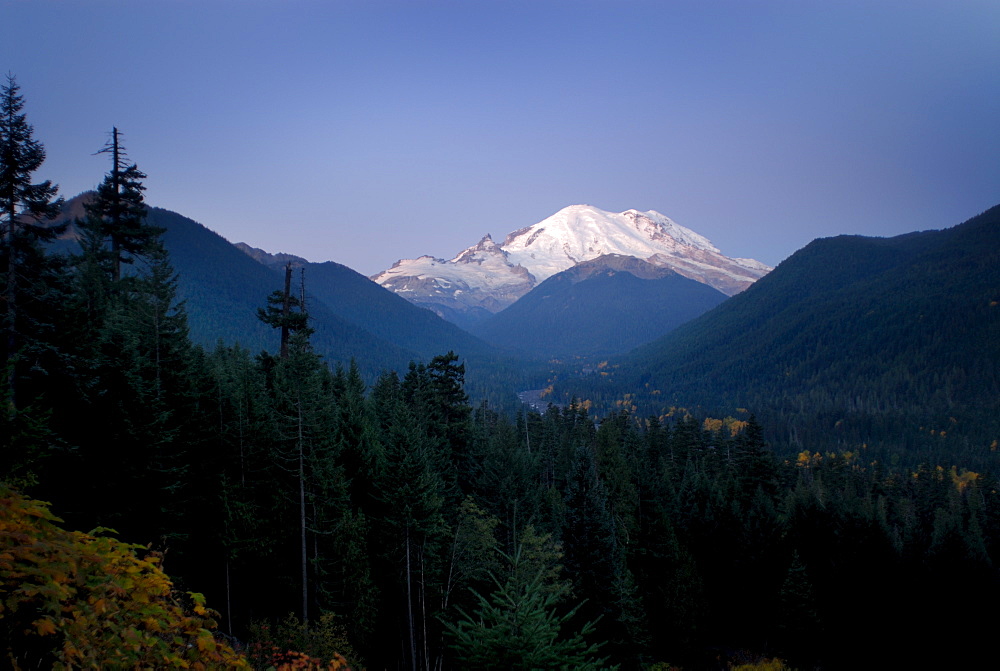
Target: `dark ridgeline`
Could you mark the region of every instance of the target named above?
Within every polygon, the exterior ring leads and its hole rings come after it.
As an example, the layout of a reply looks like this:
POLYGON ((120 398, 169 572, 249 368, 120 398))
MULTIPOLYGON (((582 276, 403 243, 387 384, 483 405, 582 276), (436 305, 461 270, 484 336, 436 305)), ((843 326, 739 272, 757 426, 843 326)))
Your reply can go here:
POLYGON ((602 357, 623 353, 661 336, 723 302, 727 296, 708 285, 686 278, 667 268, 657 267, 633 257, 608 255, 576 265, 545 280, 504 310, 480 322, 470 330, 488 342, 533 356, 547 358, 602 357))

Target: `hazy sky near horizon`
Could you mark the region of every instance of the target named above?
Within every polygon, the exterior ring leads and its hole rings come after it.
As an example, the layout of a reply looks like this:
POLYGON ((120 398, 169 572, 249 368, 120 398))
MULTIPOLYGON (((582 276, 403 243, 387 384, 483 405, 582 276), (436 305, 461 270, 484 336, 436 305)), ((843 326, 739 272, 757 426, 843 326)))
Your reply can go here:
POLYGON ((585 203, 607 210, 654 209, 707 237, 728 256, 751 257, 774 265, 815 238, 845 233, 883 236, 954 225, 1000 202, 1000 3, 990 0, 501 1, 119 0, 0 0, 0 68, 18 78, 29 119, 49 156, 36 178, 54 180, 67 198, 97 185, 108 168, 106 156, 96 155, 114 125, 122 130, 130 156, 147 175, 147 203, 183 213, 234 242, 345 264, 367 275, 423 253, 448 258, 490 233, 497 239, 574 204, 585 203))

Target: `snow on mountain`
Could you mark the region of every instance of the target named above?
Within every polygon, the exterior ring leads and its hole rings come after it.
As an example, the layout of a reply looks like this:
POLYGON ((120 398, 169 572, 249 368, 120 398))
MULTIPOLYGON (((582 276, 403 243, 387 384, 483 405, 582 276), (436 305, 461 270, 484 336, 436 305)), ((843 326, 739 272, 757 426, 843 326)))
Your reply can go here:
POLYGON ((611 213, 586 205, 569 206, 540 222, 508 235, 502 246, 512 261, 528 267, 539 282, 580 262, 608 254, 617 254, 645 259, 658 253, 693 250, 719 252, 707 239, 654 211, 643 213, 633 210, 617 213, 611 213))
POLYGON ((497 312, 515 301, 530 290, 537 283, 525 268, 509 263, 505 253, 487 234, 479 243, 463 251, 449 261, 429 256, 422 256, 416 259, 398 261, 389 269, 372 277, 374 281, 415 303, 435 310, 444 316, 440 308, 444 306, 461 311, 482 309, 489 313, 497 312))
POLYGON ((633 210, 613 214, 588 205, 575 205, 563 209, 542 221, 509 234, 500 246, 489 235, 448 261, 427 256, 397 262, 389 269, 372 277, 374 281, 416 303, 433 309, 443 316, 454 310, 496 312, 511 304, 540 282, 579 263, 609 254, 637 257, 655 265, 671 268, 682 275, 709 285, 728 295, 737 294, 772 269, 756 260, 726 257, 704 237, 655 211, 641 212, 633 210))

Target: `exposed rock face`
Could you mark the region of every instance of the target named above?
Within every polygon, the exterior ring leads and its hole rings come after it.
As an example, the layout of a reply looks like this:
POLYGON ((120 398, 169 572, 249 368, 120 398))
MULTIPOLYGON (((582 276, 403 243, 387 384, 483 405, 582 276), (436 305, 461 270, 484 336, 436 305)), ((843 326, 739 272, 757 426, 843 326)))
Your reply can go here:
POLYGON ((483 317, 499 311, 511 304, 536 285, 535 278, 522 266, 511 264, 505 252, 487 235, 477 244, 464 250, 450 261, 429 256, 423 256, 416 259, 398 261, 389 269, 372 277, 374 281, 415 303, 433 310, 443 317, 452 319, 452 312, 481 312, 483 317))

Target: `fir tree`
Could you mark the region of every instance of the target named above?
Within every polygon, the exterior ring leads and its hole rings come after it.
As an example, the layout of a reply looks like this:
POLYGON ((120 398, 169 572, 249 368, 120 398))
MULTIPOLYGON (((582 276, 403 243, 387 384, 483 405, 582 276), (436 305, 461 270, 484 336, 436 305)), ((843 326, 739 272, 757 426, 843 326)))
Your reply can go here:
POLYGON ((109 153, 113 159, 111 169, 99 186, 93 199, 84 206, 88 215, 84 225, 90 235, 100 240, 108 249, 101 249, 101 257, 112 282, 116 284, 122 279, 122 264, 134 264, 136 258, 153 258, 163 250, 161 236, 164 230, 146 223, 147 209, 144 203, 143 192, 145 188, 142 181, 148 176, 140 171, 135 163, 129 163, 124 148, 121 144, 119 129, 115 127, 106 146, 97 153, 109 153))
POLYGON ((258 318, 265 323, 280 330, 281 335, 279 357, 285 360, 289 355, 289 347, 292 336, 300 332, 306 341, 313 331, 308 325, 308 314, 305 308, 305 298, 304 285, 299 298, 293 294, 291 289, 292 265, 290 261, 285 268, 284 290, 275 290, 267 300, 267 308, 258 308, 258 318))
POLYGON ((581 669, 594 670, 602 668, 605 660, 596 657, 601 644, 587 644, 586 639, 594 633, 594 623, 588 622, 578 631, 572 631, 571 623, 579 607, 562 614, 558 612, 559 593, 551 589, 544 568, 529 575, 522 570, 520 550, 512 557, 507 557, 511 571, 503 581, 492 575, 496 588, 487 598, 474 592, 479 604, 473 615, 459 609, 462 618, 455 624, 445 623, 452 636, 452 647, 462 668, 487 669, 581 669))
POLYGON ((56 197, 58 187, 47 181, 32 184, 32 175, 46 159, 43 145, 33 138, 33 129, 23 112, 24 103, 14 76, 8 75, 6 84, 0 87, 0 268, 4 294, 2 343, 6 372, 7 416, 12 420, 24 403, 18 396, 18 380, 32 364, 32 357, 45 347, 44 334, 51 333, 53 320, 52 310, 60 298, 52 294, 58 275, 58 261, 45 255, 42 245, 56 237, 63 229, 48 225, 58 214, 62 201, 56 197))
MULTIPOLYGON (((335 420, 329 370, 311 349, 308 330, 299 330, 290 338, 287 357, 278 360, 273 377, 274 410, 278 436, 274 459, 277 468, 293 475, 294 485, 288 488, 295 492, 297 541, 301 592, 301 615, 303 621, 309 621, 309 606, 314 597, 315 588, 310 586, 310 532, 330 533, 328 526, 346 507, 347 491, 342 472, 335 459, 335 420)), ((319 561, 318 540, 313 533, 313 564, 319 561)))

